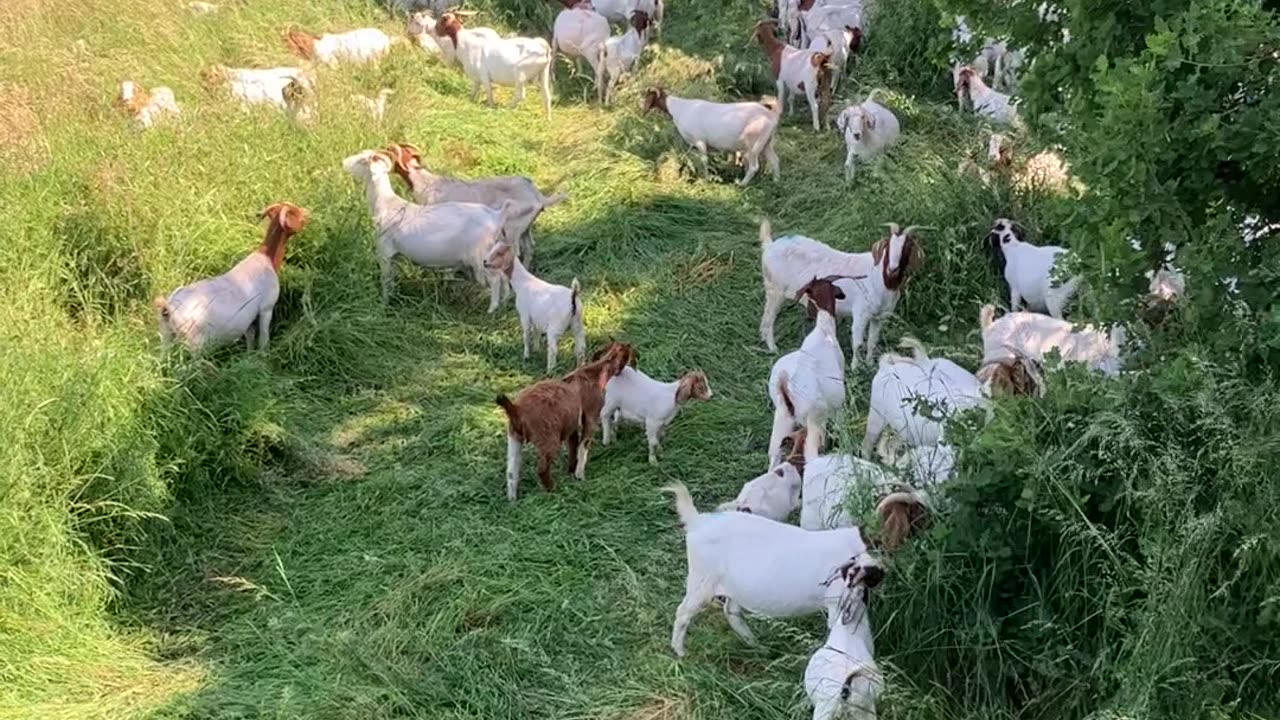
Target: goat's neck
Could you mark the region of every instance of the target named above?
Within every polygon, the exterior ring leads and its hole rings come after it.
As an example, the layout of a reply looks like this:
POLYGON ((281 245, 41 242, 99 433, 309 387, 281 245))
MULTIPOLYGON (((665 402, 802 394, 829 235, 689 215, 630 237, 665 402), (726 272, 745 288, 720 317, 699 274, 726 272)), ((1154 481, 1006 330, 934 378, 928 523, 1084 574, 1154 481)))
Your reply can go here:
POLYGON ((371 213, 376 221, 385 221, 391 216, 403 210, 408 203, 395 194, 389 175, 381 175, 368 180, 366 191, 371 213))
POLYGON ((434 185, 438 184, 440 177, 432 173, 420 165, 415 163, 409 170, 406 177, 411 189, 415 195, 429 191, 434 185))
POLYGON ((833 603, 828 605, 828 623, 830 629, 826 645, 855 659, 869 659, 873 657, 872 641, 869 615, 864 606, 854 623, 844 624, 840 617, 841 613, 838 604, 833 603))
POLYGON ((536 279, 534 275, 527 270, 520 260, 513 258, 512 263, 507 274, 509 280, 513 288, 526 286, 532 281, 536 279))
POLYGON ((824 309, 820 309, 817 313, 815 321, 815 330, 819 330, 833 339, 837 336, 837 326, 835 317, 824 309))
POLYGON ((270 259, 273 269, 278 271, 282 265, 287 241, 291 235, 279 222, 273 219, 267 231, 265 238, 257 251, 270 259))

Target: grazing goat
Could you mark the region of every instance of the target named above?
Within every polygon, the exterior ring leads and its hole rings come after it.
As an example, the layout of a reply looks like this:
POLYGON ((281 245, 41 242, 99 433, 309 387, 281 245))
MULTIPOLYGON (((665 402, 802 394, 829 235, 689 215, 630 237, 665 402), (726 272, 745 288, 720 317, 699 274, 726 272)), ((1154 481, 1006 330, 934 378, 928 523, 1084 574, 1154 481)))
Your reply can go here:
POLYGON ((172 89, 165 87, 155 87, 149 93, 134 81, 122 81, 120 88, 120 94, 117 102, 134 120, 141 129, 148 129, 168 115, 179 116, 181 112, 172 89))
POLYGON ((470 268, 479 284, 488 286, 490 291, 490 314, 497 309, 503 284, 502 278, 486 271, 484 260, 493 245, 501 239, 506 216, 510 209, 509 200, 497 212, 484 204, 453 202, 425 206, 407 202, 394 193, 389 175, 395 162, 383 151, 366 150, 343 160, 343 168, 355 178, 365 183, 370 212, 377 232, 375 243, 382 276, 382 299, 388 303, 394 280, 394 257, 404 255, 420 266, 430 268, 470 268))
POLYGON ((224 274, 175 289, 166 297, 156 297, 153 301, 162 340, 166 345, 176 338, 193 353, 230 343, 243 337, 251 350, 256 339, 258 348, 265 350, 269 344, 271 319, 279 294, 278 270, 283 263, 287 240, 306 226, 307 212, 285 201, 269 206, 259 217, 270 219, 265 237, 258 249, 224 274))
POLYGON ((786 103, 788 89, 792 92, 790 109, 794 110, 796 92, 805 94, 811 111, 814 131, 821 131, 820 116, 822 107, 829 103, 832 78, 832 71, 830 66, 831 54, 799 49, 778 40, 774 33, 776 23, 766 19, 755 26, 755 36, 769 58, 772 77, 776 81, 778 103, 786 103), (822 95, 820 107, 819 94, 822 95))
POLYGON ((746 173, 737 185, 746 186, 759 170, 760 156, 764 156, 775 182, 780 178, 780 164, 774 143, 782 106, 776 101, 763 99, 759 102, 721 103, 676 97, 659 88, 650 88, 645 95, 642 111, 646 113, 656 109, 670 116, 681 138, 696 150, 701 160, 704 177, 708 172, 708 148, 723 152, 744 153, 747 166, 746 173))
POLYGON ((505 229, 508 242, 518 242, 518 256, 526 266, 532 266, 533 248, 532 227, 542 211, 565 200, 568 195, 561 193, 545 196, 530 179, 522 176, 502 176, 471 180, 452 178, 432 173, 422 166, 420 150, 409 143, 391 144, 387 149, 395 161, 395 170, 410 187, 417 202, 425 206, 447 202, 466 202, 483 204, 497 210, 510 200, 505 229))
POLYGON ((840 81, 845 75, 849 56, 851 52, 850 47, 857 44, 860 39, 860 31, 855 28, 846 28, 842 29, 829 29, 816 34, 806 43, 806 49, 817 53, 830 54, 830 65, 832 74, 831 85, 832 94, 838 89, 840 81))
POLYGON ((585 59, 591 68, 593 77, 599 77, 598 65, 602 47, 611 35, 609 21, 602 15, 595 11, 589 0, 560 0, 565 7, 554 20, 552 47, 573 60, 576 71, 578 58, 585 59))
POLYGON ((755 514, 779 522, 784 522, 794 509, 800 505, 803 478, 798 468, 789 462, 784 462, 769 471, 745 483, 735 499, 722 504, 715 509, 719 512, 732 511, 755 514))
POLYGON ((985 395, 979 378, 946 358, 930 358, 920 343, 912 338, 904 338, 901 345, 912 349, 913 355, 909 357, 888 353, 881 356, 878 369, 871 383, 870 402, 861 454, 865 458, 870 458, 883 431, 888 428, 909 447, 927 447, 937 445, 944 440, 944 421, 969 408, 985 406, 985 395))
POLYGON ((688 570, 685 595, 676 612, 671 642, 675 655, 685 656, 685 638, 691 619, 716 597, 725 597, 724 612, 732 629, 748 644, 755 644, 755 638, 743 617, 744 610, 771 617, 786 617, 822 611, 830 592, 826 581, 850 559, 865 554, 867 547, 859 528, 812 532, 749 513, 735 512, 699 513, 685 485, 676 483, 662 489, 674 496, 676 513, 685 529, 688 570))
POLYGON ((988 87, 972 66, 958 66, 955 71, 955 88, 959 105, 963 110, 966 103, 978 114, 998 124, 1020 127, 1022 122, 1017 110, 1015 100, 1010 96, 988 87))
POLYGON ((660 28, 663 19, 664 9, 664 4, 662 0, 591 0, 590 4, 593 10, 603 16, 611 23, 626 23, 631 22, 636 12, 642 12, 652 20, 652 24, 641 31, 644 40, 648 42, 650 28, 660 28))
POLYGON ((339 63, 358 64, 379 60, 389 52, 394 42, 385 32, 375 28, 364 28, 336 34, 317 35, 294 28, 288 28, 285 33, 285 43, 294 54, 305 60, 320 62, 330 67, 336 67, 339 63))
POLYGON ((901 230, 897 224, 889 224, 890 235, 873 244, 871 251, 862 253, 845 253, 805 236, 791 235, 771 240, 771 228, 763 222, 759 233, 762 250, 762 271, 766 300, 760 327, 761 336, 770 351, 777 352, 774 334, 774 323, 784 301, 795 295, 812 277, 835 273, 842 277, 836 283, 846 297, 836 305, 836 315, 852 317, 851 363, 857 363, 865 334, 868 361, 874 357, 882 322, 891 315, 907 281, 923 264, 925 257, 914 225, 901 230))
POLYGON ((1025 229, 1008 219, 999 217, 986 238, 997 268, 1001 271, 1010 288, 1010 309, 1017 312, 1024 303, 1033 312, 1046 312, 1053 317, 1060 319, 1083 278, 1077 274, 1058 284, 1053 280, 1055 265, 1069 253, 1065 248, 1054 246, 1037 246, 1025 241, 1025 229))
POLYGON ((845 173, 846 180, 852 180, 855 172, 855 159, 864 163, 880 155, 898 140, 900 127, 896 116, 889 110, 874 100, 877 90, 873 90, 863 102, 845 108, 838 116, 836 122, 837 129, 842 135, 846 146, 845 173))
POLYGON ((862 2, 845 2, 838 4, 828 4, 820 5, 810 2, 806 8, 806 2, 802 0, 799 5, 800 42, 807 44, 820 35, 833 30, 846 32, 846 48, 848 53, 855 53, 860 51, 864 35, 865 20, 862 2))
POLYGON ((515 303, 521 326, 523 339, 524 359, 529 360, 531 331, 545 334, 547 358, 547 374, 554 372, 560 336, 567 331, 573 332, 575 358, 580 363, 584 362, 586 345, 579 285, 576 277, 568 288, 543 281, 528 271, 516 256, 513 247, 505 242, 497 242, 490 250, 484 264, 491 273, 499 273, 506 277, 515 295, 515 303))
POLYGON ((815 278, 797 291, 796 299, 806 296, 817 310, 815 328, 808 333, 799 350, 785 355, 775 362, 769 377, 768 395, 775 408, 772 430, 768 448, 769 469, 781 462, 782 442, 798 423, 807 429, 806 454, 820 447, 827 418, 843 406, 845 398, 844 375, 845 361, 836 336, 835 303, 845 295, 833 282, 836 276, 823 278, 815 278))
POLYGON ((446 12, 435 24, 435 32, 438 37, 448 38, 466 75, 472 82, 471 100, 475 101, 481 88, 485 91, 488 105, 494 105, 493 84, 515 88, 509 107, 514 108, 524 99, 525 83, 537 82, 542 96, 545 117, 551 119, 551 96, 550 75, 553 56, 551 47, 543 38, 506 38, 495 40, 482 33, 473 33, 463 28, 460 15, 446 12))
POLYGON ((644 49, 649 21, 648 14, 637 10, 631 17, 630 26, 623 35, 609 38, 600 47, 600 57, 597 64, 597 85, 600 102, 608 104, 612 90, 619 82, 622 76, 633 69, 644 49))
POLYGON ((844 591, 838 595, 829 594, 826 600, 829 633, 826 642, 810 658, 804 674, 805 691, 814 706, 813 720, 833 720, 838 716, 859 720, 875 720, 877 699, 884 687, 883 676, 874 659, 874 648, 869 613, 869 590, 881 582, 884 573, 874 559, 864 553, 838 569, 828 583, 838 582, 844 591))
POLYGON ((638 369, 626 367, 606 387, 604 407, 601 412, 603 443, 607 445, 613 440, 615 423, 623 421, 645 425, 648 444, 650 465, 657 465, 662 433, 674 418, 682 406, 690 400, 709 400, 713 395, 704 373, 697 371, 684 373, 676 381, 668 383, 658 382, 638 369))
POLYGON ((1077 331, 1070 322, 1035 313, 1011 312, 995 320, 995 306, 988 304, 981 309, 979 319, 983 339, 984 355, 977 377, 985 383, 1005 373, 1011 364, 1028 359, 1042 364, 1046 353, 1056 350, 1064 362, 1079 362, 1108 376, 1117 376, 1122 368, 1121 350, 1127 335, 1123 325, 1114 325, 1108 333, 1089 325, 1077 331))
MULTIPOLYGON (((458 61, 456 49, 453 42, 445 35, 437 35, 437 20, 430 12, 420 11, 412 14, 407 21, 406 34, 421 47, 429 51, 434 48, 446 63, 451 65, 458 61)), ((473 36, 496 42, 503 39, 495 29, 484 27, 470 27, 466 30, 473 36)), ((473 14, 457 10, 452 13, 460 17, 473 14)))
POLYGON ((245 108, 261 104, 273 105, 283 111, 290 111, 291 105, 286 96, 295 92, 297 88, 310 88, 313 82, 301 68, 281 67, 264 69, 248 68, 229 68, 215 64, 203 71, 203 80, 208 87, 223 86, 245 108))
POLYGON ((569 451, 569 472, 580 480, 585 479, 585 468, 597 418, 604 401, 603 397, 605 385, 630 362, 632 351, 629 345, 613 342, 598 358, 561 378, 544 380, 525 388, 512 399, 504 395, 497 396, 496 401, 508 417, 507 442, 507 498, 513 502, 517 497, 523 443, 533 443, 538 451, 538 475, 541 486, 548 492, 555 490, 550 468, 562 444, 569 451))

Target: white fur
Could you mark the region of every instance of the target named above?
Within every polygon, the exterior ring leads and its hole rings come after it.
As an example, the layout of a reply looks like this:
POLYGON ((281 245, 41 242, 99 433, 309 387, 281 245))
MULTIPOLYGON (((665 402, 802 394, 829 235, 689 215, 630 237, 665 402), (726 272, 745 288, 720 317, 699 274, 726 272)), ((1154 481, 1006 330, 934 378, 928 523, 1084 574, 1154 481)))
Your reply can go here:
POLYGON ((1109 376, 1116 376, 1122 368, 1121 350, 1126 338, 1124 327, 1118 324, 1108 332, 1087 325, 1077 331, 1070 322, 1035 313, 1013 312, 994 320, 994 307, 988 304, 980 311, 980 326, 982 330, 984 351, 982 365, 1010 362, 1023 356, 1041 363, 1046 354, 1056 349, 1064 362, 1080 362, 1109 376))
MULTIPOLYGON (((870 457, 883 431, 888 428, 909 447, 929 447, 937 445, 945 439, 943 421, 967 409, 985 405, 985 391, 976 376, 946 358, 929 358, 920 344, 907 338, 903 343, 914 348, 913 358, 887 353, 880 358, 879 368, 871 383, 870 403, 861 453, 864 458, 870 457)), ((926 468, 933 463, 922 463, 926 468)))
POLYGON ((612 92, 623 76, 634 68, 645 47, 645 38, 630 24, 624 34, 608 38, 600 47, 601 55, 596 66, 598 95, 601 103, 608 103, 612 92))
POLYGON ((290 111, 290 105, 285 96, 285 88, 295 82, 306 88, 311 87, 311 80, 303 69, 291 67, 283 67, 262 69, 252 68, 228 68, 221 66, 214 66, 211 70, 217 78, 223 82, 232 96, 245 107, 262 104, 272 105, 283 111, 290 111))
MULTIPOLYGON (((614 424, 623 421, 645 425, 650 464, 656 465, 662 433, 678 413, 681 405, 677 400, 681 379, 666 383, 655 380, 641 371, 628 366, 619 374, 610 379, 606 386, 604 404, 601 411, 602 442, 606 445, 612 442, 615 432, 614 424)), ((708 383, 706 400, 713 395, 708 383)))
MULTIPOLYGON (((807 695, 814 706, 813 720, 832 720, 839 716, 855 720, 875 720, 877 699, 884 687, 882 672, 874 659, 874 647, 869 609, 863 599, 864 588, 856 572, 841 595, 829 594, 826 603, 829 633, 823 646, 814 652, 806 666, 804 684, 807 695), (845 603, 850 606, 849 616, 846 620, 842 607, 845 603)), ((875 563, 865 554, 860 560, 867 565, 875 563)))
POLYGON ((1055 264, 1065 257, 1068 251, 1060 246, 1038 246, 1019 239, 1011 219, 999 218, 987 239, 996 246, 995 251, 1001 253, 1004 259, 1004 276, 1010 288, 1010 309, 1017 312, 1025 302, 1028 309, 1037 312, 1046 312, 1054 318, 1062 319, 1064 309, 1073 297, 1082 278, 1078 276, 1071 277, 1060 284, 1053 282, 1055 264))
MULTIPOLYGON (((591 4, 593 9, 612 23, 628 23, 633 13, 637 11, 645 12, 654 23, 649 30, 660 29, 664 12, 664 5, 663 0, 592 0, 591 4)), ((646 42, 649 37, 645 37, 646 42)))
POLYGON ((817 93, 819 81, 820 67, 813 64, 814 57, 826 54, 785 44, 782 49, 778 76, 776 80, 777 98, 781 108, 787 100, 790 91, 790 110, 794 110, 796 95, 803 94, 806 98, 811 111, 813 130, 821 131, 817 93))
POLYGON ((591 67, 593 77, 599 74, 598 66, 601 47, 610 36, 609 20, 588 5, 563 10, 557 15, 553 28, 552 48, 572 59, 581 58, 585 59, 591 67))
POLYGON ((817 4, 809 10, 800 12, 801 42, 807 45, 814 37, 833 30, 842 31, 848 28, 858 28, 863 31, 865 24, 865 11, 862 2, 843 2, 839 4, 817 4))
POLYGON ((780 100, 774 110, 759 102, 719 103, 666 95, 666 107, 678 132, 684 140, 698 152, 706 172, 708 149, 726 152, 743 152, 747 163, 747 170, 739 185, 746 185, 758 171, 760 158, 763 154, 775 181, 780 177, 779 160, 773 143, 781 109, 780 100))
MULTIPOLYGON (((436 18, 430 11, 419 11, 413 13, 407 21, 406 30, 408 35, 416 40, 420 47, 430 52, 434 49, 438 52, 446 64, 453 64, 458 62, 457 50, 450 38, 436 35, 436 18)), ((496 30, 486 27, 467 27, 466 30, 474 36, 489 41, 501 41, 501 36, 496 30)))
POLYGON ((878 156, 898 140, 900 128, 898 120, 892 112, 872 99, 870 95, 862 103, 846 107, 838 116, 836 122, 837 130, 842 134, 846 146, 845 173, 846 180, 852 180, 855 173, 855 160, 864 163, 878 156))
POLYGON ((524 359, 529 360, 531 331, 545 335, 547 356, 546 365, 548 376, 554 372, 560 336, 569 330, 573 333, 575 358, 580 365, 585 359, 586 346, 581 293, 577 278, 573 280, 571 288, 546 282, 530 273, 515 255, 513 248, 503 241, 492 246, 486 259, 486 268, 491 272, 506 272, 505 264, 494 265, 495 257, 510 252, 504 261, 510 263, 509 282, 515 296, 515 303, 521 326, 523 339, 524 359))
POLYGON ((383 88, 373 99, 360 95, 353 96, 353 100, 365 110, 376 121, 381 121, 384 117, 387 100, 395 91, 383 88))
POLYGON ((830 54, 829 64, 832 69, 832 93, 836 92, 845 73, 850 52, 849 45, 852 40, 852 34, 849 30, 836 28, 823 31, 815 34, 806 44, 807 49, 816 52, 830 54))
MULTIPOLYGON (((134 118, 139 127, 143 129, 148 129, 168 115, 177 116, 182 114, 173 92, 169 87, 160 86, 152 89, 149 93, 149 101, 134 113, 134 118)), ((131 102, 139 92, 143 92, 142 88, 132 81, 121 82, 120 97, 121 102, 131 102)))
MULTIPOLYGON (((514 93, 509 107, 515 108, 524 98, 525 83, 537 83, 541 92, 545 115, 549 120, 551 113, 550 71, 553 57, 551 47, 544 39, 519 37, 494 39, 487 34, 474 32, 463 27, 457 34, 456 56, 464 72, 472 82, 471 100, 475 101, 481 88, 485 91, 487 104, 494 105, 493 85, 513 87, 514 93)), ((442 46, 452 44, 451 37, 438 38, 442 46)))
POLYGON ((967 104, 978 114, 998 124, 1018 126, 1023 125, 1014 100, 1010 95, 997 91, 986 85, 978 71, 970 66, 956 67, 954 74, 957 97, 962 108, 967 104), (967 89, 962 81, 962 74, 968 76, 967 89))
POLYGON ((831 590, 826 583, 837 569, 852 558, 867 552, 859 528, 812 532, 752 514, 737 512, 698 513, 686 488, 678 484, 665 489, 674 494, 677 513, 685 527, 688 570, 685 596, 677 609, 672 634, 672 648, 677 656, 685 655, 685 636, 691 619, 717 596, 725 598, 724 611, 732 628, 750 645, 756 641, 742 617, 743 609, 770 617, 786 617, 821 611, 831 590))
POLYGON ((479 284, 488 286, 490 291, 490 314, 497 309, 503 280, 485 269, 484 260, 494 243, 500 239, 507 207, 497 211, 484 205, 472 203, 444 203, 426 206, 410 203, 395 195, 389 175, 392 166, 388 157, 374 151, 364 151, 343 160, 344 170, 365 183, 368 203, 377 234, 375 241, 382 277, 382 293, 384 302, 389 299, 394 279, 394 257, 403 255, 424 268, 470 268, 479 284))
POLYGON ((380 59, 390 51, 393 41, 385 32, 376 28, 363 28, 345 32, 321 35, 314 40, 314 59, 332 68, 343 63, 354 64, 366 63, 380 59))
POLYGON ((717 507, 717 511, 734 511, 756 514, 778 522, 786 522, 788 516, 800 505, 802 485, 803 481, 800 474, 792 464, 784 462, 763 474, 745 483, 735 498, 717 507))

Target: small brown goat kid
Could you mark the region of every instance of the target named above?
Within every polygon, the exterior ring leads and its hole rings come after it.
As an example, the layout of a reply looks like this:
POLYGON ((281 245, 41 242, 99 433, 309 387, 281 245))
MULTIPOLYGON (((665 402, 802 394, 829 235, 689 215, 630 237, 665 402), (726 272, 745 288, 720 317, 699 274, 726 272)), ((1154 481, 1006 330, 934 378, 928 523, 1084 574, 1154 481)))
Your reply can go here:
POLYGON ((614 342, 593 357, 592 361, 559 379, 543 380, 522 390, 514 399, 499 394, 496 401, 508 417, 507 495, 509 500, 515 501, 518 492, 521 452, 524 443, 532 443, 538 450, 538 478, 544 490, 553 491, 555 486, 551 473, 551 466, 562 444, 569 450, 569 471, 580 480, 585 479, 585 468, 590 447, 604 401, 604 390, 607 383, 632 361, 634 351, 629 345, 614 342))

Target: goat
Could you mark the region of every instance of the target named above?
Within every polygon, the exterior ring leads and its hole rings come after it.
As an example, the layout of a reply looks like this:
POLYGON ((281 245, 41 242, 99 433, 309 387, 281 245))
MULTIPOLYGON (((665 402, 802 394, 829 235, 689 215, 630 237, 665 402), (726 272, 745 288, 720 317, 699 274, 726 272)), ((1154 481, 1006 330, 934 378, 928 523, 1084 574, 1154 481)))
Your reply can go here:
POLYGON ((830 592, 825 582, 842 564, 867 552, 867 546, 859 528, 811 532, 750 513, 734 512, 699 513, 685 485, 677 483, 661 489, 674 496, 676 513, 685 529, 688 570, 685 595, 676 611, 671 643, 675 655, 685 656, 685 638, 691 619, 717 596, 725 598, 724 611, 731 627, 747 644, 755 644, 755 638, 743 617, 744 609, 770 617, 786 617, 821 611, 830 592))
POLYGON ((832 720, 840 715, 857 720, 876 720, 876 701, 884 686, 883 676, 874 659, 874 648, 869 615, 868 590, 877 586, 883 577, 881 568, 870 555, 862 554, 839 568, 828 584, 839 580, 844 591, 838 595, 828 594, 826 604, 829 633, 825 643, 810 658, 804 674, 805 691, 814 706, 813 720, 832 720))
POLYGON ((846 2, 838 4, 817 5, 810 2, 808 8, 803 0, 798 5, 799 11, 800 39, 802 43, 809 43, 814 37, 832 30, 842 30, 848 32, 846 49, 852 54, 861 50, 865 22, 862 2, 846 2))
MULTIPOLYGON (((429 52, 433 49, 438 52, 446 64, 458 63, 457 52, 454 44, 445 34, 437 35, 437 19, 429 11, 418 11, 411 14, 406 24, 406 34, 421 47, 429 52)), ((472 36, 495 42, 503 39, 495 29, 484 27, 470 27, 466 29, 472 36)), ((463 16, 472 14, 456 9, 453 14, 463 16)))
POLYGON ((708 148, 723 152, 744 153, 747 165, 746 172, 737 184, 744 187, 758 173, 761 155, 767 162, 774 181, 780 179, 780 164, 774 143, 781 112, 781 103, 764 99, 758 102, 721 103, 677 97, 659 88, 650 88, 645 95, 641 112, 658 110, 670 116, 681 138, 696 150, 701 159, 704 177, 708 172, 708 148))
POLYGON ((1079 362, 1108 376, 1117 376, 1122 368, 1121 350, 1128 335, 1122 325, 1114 325, 1108 333, 1088 325, 1077 331, 1070 322, 1035 313, 1011 312, 995 320, 995 306, 988 304, 981 309, 979 319, 983 339, 984 353, 981 366, 977 375, 978 379, 987 382, 1005 372, 1012 363, 1028 358, 1036 363, 1043 363, 1044 354, 1057 350, 1063 362, 1079 362))
POLYGON ((505 242, 497 242, 491 249, 484 262, 485 268, 492 273, 499 273, 506 277, 515 295, 515 303, 521 326, 525 361, 529 360, 531 331, 545 334, 547 355, 547 374, 551 373, 555 367, 559 338, 567 329, 573 333, 575 359, 581 364, 585 358, 585 334, 579 284, 576 277, 568 288, 543 281, 528 271, 516 256, 513 247, 505 242))
POLYGON ((806 455, 820 446, 828 416, 842 407, 845 399, 844 377, 845 361, 836 336, 835 302, 845 297, 843 291, 834 284, 835 276, 823 278, 814 278, 797 292, 796 298, 807 296, 817 310, 815 327, 806 337, 799 350, 785 355, 775 362, 769 377, 768 392, 775 409, 769 447, 769 468, 776 466, 781 460, 782 441, 798 423, 807 429, 806 455))
POLYGON ((291 27, 285 31, 284 37, 286 45, 294 54, 305 60, 320 62, 332 68, 341 63, 359 64, 379 60, 389 52, 394 42, 385 32, 375 28, 363 28, 341 33, 317 35, 291 27))
POLYGON ((851 363, 857 363, 865 334, 867 359, 874 357, 882 322, 892 314, 904 286, 923 264, 925 257, 916 231, 922 228, 913 225, 901 230, 897 224, 889 224, 890 236, 874 243, 870 252, 844 253, 809 237, 794 235, 771 239, 771 228, 763 222, 759 233, 762 250, 762 271, 766 300, 760 327, 761 337, 771 352, 777 352, 773 325, 785 299, 794 296, 812 277, 833 273, 844 276, 835 283, 844 293, 846 299, 836 304, 836 315, 852 317, 851 363))
POLYGON ((395 170, 410 187, 417 202, 423 205, 429 205, 446 202, 466 202, 483 204, 497 210, 510 200, 505 229, 507 241, 518 243, 518 256, 526 266, 532 266, 533 250, 532 226, 543 211, 567 199, 565 193, 543 194, 530 178, 519 176, 502 176, 471 180, 466 180, 437 175, 425 169, 421 162, 421 151, 411 144, 401 143, 388 146, 387 150, 395 160, 395 170))
POLYGON ((477 203, 452 202, 425 206, 410 203, 397 196, 392 188, 389 174, 395 162, 384 151, 366 150, 344 159, 343 167, 352 177, 364 182, 371 215, 377 232, 375 243, 382 276, 382 296, 384 303, 389 301, 394 279, 394 257, 404 255, 422 267, 471 268, 476 281, 490 289, 490 314, 497 309, 503 279, 485 270, 484 260, 494 243, 501 239, 506 216, 510 210, 510 201, 506 201, 499 211, 477 203))
POLYGON ((756 38, 769 58, 772 77, 776 81, 778 103, 785 103, 788 89, 792 91, 791 109, 794 110, 795 93, 804 93, 810 107, 814 131, 820 131, 820 107, 818 94, 822 91, 824 104, 829 98, 831 82, 830 54, 800 49, 783 43, 774 36, 776 22, 769 20, 758 22, 754 30, 756 38))
POLYGON ((563 53, 573 61, 576 69, 577 65, 577 58, 585 59, 591 68, 593 77, 599 77, 599 64, 601 46, 611 37, 609 21, 602 15, 594 10, 590 0, 560 0, 565 7, 557 16, 554 22, 553 31, 552 49, 563 53))
POLYGON ((291 94, 299 88, 309 88, 312 84, 310 77, 301 68, 283 67, 262 69, 250 68, 229 68, 215 64, 203 71, 203 81, 208 87, 223 86, 245 108, 261 104, 272 105, 284 111, 290 111, 291 106, 285 90, 292 87, 291 94))
POLYGON ((472 33, 463 28, 460 16, 455 13, 446 13, 434 24, 437 37, 447 37, 452 44, 464 72, 472 82, 471 100, 475 101, 481 88, 485 91, 488 105, 494 105, 493 84, 514 87, 514 94, 509 107, 514 108, 524 99, 524 87, 526 82, 539 82, 546 119, 551 117, 551 94, 550 77, 552 58, 552 48, 543 38, 507 38, 495 40, 479 33, 472 33))
POLYGON ((140 129, 148 129, 168 115, 179 116, 181 112, 173 92, 169 87, 154 87, 149 93, 134 81, 122 81, 117 103, 132 117, 140 129))
POLYGON ((630 27, 623 35, 609 38, 600 46, 600 57, 597 64, 597 85, 600 103, 608 104, 613 86, 617 85, 623 75, 633 69, 645 47, 645 40, 649 23, 649 16, 640 10, 632 13, 630 27))
POLYGON ((831 80, 831 90, 833 94, 838 88, 841 80, 845 74, 852 45, 856 46, 860 39, 860 29, 847 27, 842 29, 828 29, 815 34, 806 45, 806 49, 817 53, 830 54, 831 80))
POLYGON ((1018 113, 1015 100, 1010 96, 988 87, 972 66, 960 66, 955 69, 954 75, 957 98, 962 110, 967 102, 976 113, 999 124, 1021 127, 1022 121, 1018 113))
POLYGON ((1067 249, 1056 246, 1037 246, 1025 241, 1025 229, 1008 219, 999 217, 987 237, 987 242, 995 260, 1010 288, 1010 309, 1015 312, 1025 303, 1028 309, 1037 312, 1047 312, 1050 316, 1060 319, 1083 278, 1077 274, 1058 284, 1054 280, 1054 268, 1068 253, 1067 249))
POLYGON ((1058 152, 1046 149, 1020 162, 1015 164, 1011 141, 1002 133, 993 133, 988 142, 988 157, 994 168, 1009 176, 1015 189, 1025 192, 1044 190, 1061 195, 1084 192, 1084 186, 1079 180, 1071 176, 1069 166, 1058 152))
POLYGON ((613 343, 593 361, 558 379, 547 379, 525 388, 512 399, 504 395, 497 396, 496 402, 507 415, 507 496, 510 501, 516 501, 519 483, 522 447, 525 442, 534 444, 538 451, 538 477, 543 490, 553 491, 555 486, 549 469, 561 445, 565 445, 569 453, 569 472, 580 480, 585 479, 585 469, 595 424, 604 401, 603 396, 605 385, 629 363, 632 351, 629 345, 613 343))
POLYGON ((649 464, 657 466, 662 433, 671 422, 684 404, 691 400, 709 400, 713 395, 704 373, 698 371, 683 373, 676 381, 668 383, 659 382, 637 369, 629 367, 623 369, 606 387, 604 407, 601 412, 603 442, 606 446, 613 440, 615 423, 622 421, 644 424, 649 448, 649 464))
POLYGON ((744 484, 737 496, 732 500, 722 504, 716 508, 717 512, 730 511, 753 513, 778 522, 784 522, 794 509, 800 505, 803 479, 798 468, 789 462, 782 462, 774 468, 744 484))
POLYGON ((306 210, 286 202, 278 202, 266 208, 259 217, 269 219, 265 238, 256 250, 224 274, 175 289, 166 297, 157 296, 153 301, 162 341, 167 344, 176 338, 193 353, 230 343, 243 336, 250 350, 256 342, 260 351, 268 348, 273 311, 279 296, 278 272, 283 263, 286 245, 290 237, 304 229, 307 219, 306 210))
POLYGON ((843 136, 846 145, 845 174, 846 180, 852 180, 855 172, 855 159, 865 162, 879 156, 890 146, 897 142, 899 135, 899 122, 892 112, 874 100, 877 90, 873 90, 862 103, 846 107, 838 116, 836 122, 837 129, 843 136))
POLYGON ((641 12, 653 21, 651 26, 640 30, 645 41, 649 40, 650 27, 660 28, 664 12, 664 5, 663 0, 591 0, 590 4, 593 10, 603 16, 612 23, 626 23, 631 22, 636 12, 641 12))

